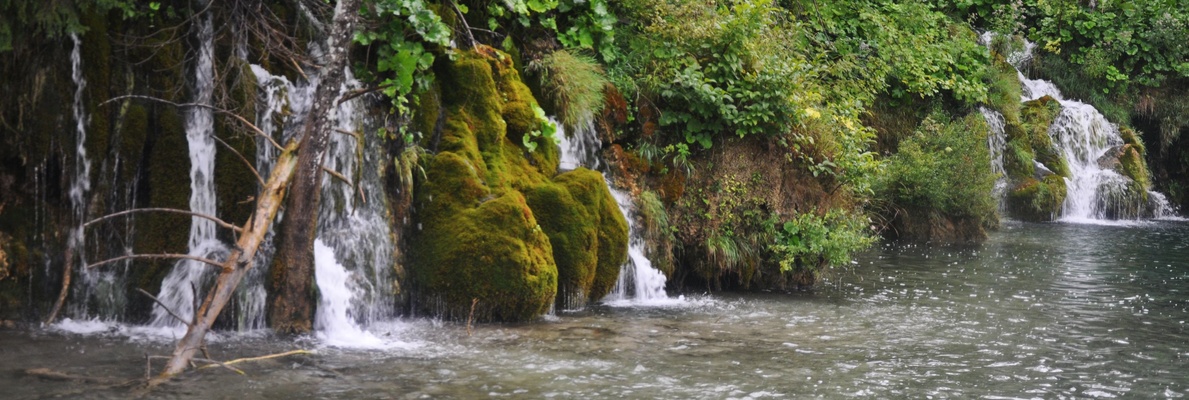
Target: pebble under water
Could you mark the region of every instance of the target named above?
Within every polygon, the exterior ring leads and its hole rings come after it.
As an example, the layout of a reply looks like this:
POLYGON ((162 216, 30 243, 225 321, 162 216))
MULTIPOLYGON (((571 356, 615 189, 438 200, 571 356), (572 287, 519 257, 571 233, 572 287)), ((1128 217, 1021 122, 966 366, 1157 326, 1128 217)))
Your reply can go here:
MULTIPOLYGON (((851 398, 1180 398, 1189 391, 1189 222, 1161 221, 1120 225, 1046 224, 1007 223, 984 244, 940 246, 889 242, 859 256, 856 264, 832 272, 816 290, 783 294, 693 294, 657 305, 593 306, 578 312, 564 312, 527 325, 476 325, 469 336, 465 325, 422 319, 406 319, 368 326, 369 332, 387 343, 381 350, 326 347, 315 336, 284 340, 265 333, 219 334, 210 343, 211 357, 222 360, 314 347, 318 353, 238 365, 246 375, 217 368, 189 373, 153 393, 154 398, 341 398, 851 398)), ((29 368, 47 368, 66 373, 128 380, 144 376, 145 354, 169 354, 169 335, 127 326, 91 325, 91 334, 69 323, 39 330, 0 330, 0 387, 4 398, 124 398, 128 390, 95 383, 51 381, 23 374, 29 368)))

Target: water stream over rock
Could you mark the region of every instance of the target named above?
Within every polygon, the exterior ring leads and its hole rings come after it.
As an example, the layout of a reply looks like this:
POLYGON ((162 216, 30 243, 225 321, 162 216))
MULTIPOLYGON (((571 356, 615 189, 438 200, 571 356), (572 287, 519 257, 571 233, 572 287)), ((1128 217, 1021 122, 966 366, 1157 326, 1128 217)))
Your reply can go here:
MULTIPOLYGON (((666 278, 663 273, 653 267, 645 255, 645 242, 642 233, 634 221, 637 216, 631 195, 625 191, 614 188, 608 181, 608 186, 629 226, 629 257, 621 268, 615 287, 602 301, 609 305, 632 306, 663 305, 683 301, 667 297, 665 290, 666 278)), ((567 134, 561 124, 555 122, 559 127, 557 134, 561 151, 561 170, 568 170, 583 167, 597 170, 602 163, 597 154, 602 145, 592 122, 583 124, 572 133, 567 134)))

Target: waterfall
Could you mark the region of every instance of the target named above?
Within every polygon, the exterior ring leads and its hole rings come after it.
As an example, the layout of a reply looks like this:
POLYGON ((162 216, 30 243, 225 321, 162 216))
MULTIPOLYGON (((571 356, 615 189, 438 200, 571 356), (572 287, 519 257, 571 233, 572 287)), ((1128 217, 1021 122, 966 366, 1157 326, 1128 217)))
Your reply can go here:
MULTIPOLYGON (((323 165, 341 175, 347 182, 328 173, 323 174, 317 235, 316 266, 316 282, 322 294, 348 291, 352 301, 333 305, 352 315, 351 324, 357 332, 364 325, 391 317, 395 301, 392 289, 393 254, 395 250, 380 171, 384 162, 384 150, 378 141, 369 139, 375 137, 373 123, 367 119, 364 100, 359 98, 341 103, 337 109, 336 131, 331 134, 323 165), (353 277, 350 284, 344 288, 324 286, 323 274, 337 274, 327 270, 341 269, 353 277)), ((262 99, 257 118, 257 126, 271 137, 283 142, 299 132, 313 106, 314 91, 319 81, 318 75, 312 71, 307 71, 311 81, 294 83, 284 76, 275 76, 259 65, 252 65, 262 99)), ((240 304, 251 308, 241 310, 241 315, 250 316, 261 326, 264 309, 263 268, 259 268, 240 285, 246 292, 240 304)), ((261 138, 257 148, 257 169, 264 175, 270 170, 277 151, 261 138)), ((334 336, 342 332, 340 323, 325 324, 318 322, 319 336, 329 335, 328 342, 335 343, 334 336)), ((270 239, 257 255, 257 265, 268 265, 272 257, 273 247, 270 239)), ((347 70, 341 94, 363 86, 347 70)), ((322 321, 327 298, 323 298, 319 306, 318 320, 322 321)), ((346 345, 339 341, 336 346, 346 345)))
POLYGON ((356 295, 360 292, 358 276, 348 270, 336 260, 334 249, 327 246, 320 238, 315 243, 315 273, 316 283, 319 289, 319 301, 314 324, 317 336, 324 344, 336 347, 360 347, 373 348, 385 346, 383 341, 360 327, 354 314, 359 310, 354 304, 359 300, 356 295))
POLYGON ((990 152, 991 163, 991 172, 997 176, 992 195, 998 200, 998 209, 1001 215, 1006 211, 1006 195, 1009 184, 1004 163, 1003 153, 1007 143, 1007 138, 1005 130, 1005 117, 999 112, 980 106, 979 110, 990 127, 987 139, 990 152))
POLYGON ((621 268, 618 279, 611 293, 603 299, 604 303, 612 305, 660 305, 674 302, 667 295, 664 289, 666 278, 663 273, 652 267, 651 262, 645 257, 645 241, 642 232, 636 226, 634 221, 636 212, 629 193, 611 187, 611 192, 628 223, 629 229, 629 259, 621 268))
MULTIPOLYGON (((191 186, 190 207, 192 212, 213 216, 217 214, 213 172, 216 152, 213 136, 213 111, 205 107, 188 107, 186 111, 185 129, 189 145, 191 186)), ((177 263, 163 282, 158 299, 182 318, 192 318, 194 311, 195 290, 201 290, 205 279, 209 279, 211 267, 206 264, 190 260, 184 260, 177 263)), ((199 43, 194 70, 192 102, 198 104, 211 104, 214 89, 213 74, 213 30, 211 16, 208 12, 203 15, 197 25, 199 43)), ((226 251, 223 245, 215 238, 216 226, 213 221, 192 216, 188 247, 188 255, 216 260, 226 251)), ((153 311, 152 326, 183 326, 182 322, 178 321, 158 304, 153 311)))
MULTIPOLYGON (((1035 44, 1026 41, 1024 49, 1007 56, 1008 60, 1016 69, 1022 88, 1022 101, 1029 101, 1048 96, 1058 101, 1062 109, 1047 131, 1054 145, 1069 165, 1070 177, 1066 178, 1067 194, 1058 220, 1069 222, 1089 222, 1113 219, 1137 219, 1145 217, 1163 218, 1174 216, 1163 194, 1149 190, 1138 194, 1130 188, 1133 182, 1110 167, 1109 159, 1114 155, 1108 153, 1120 149, 1124 141, 1117 125, 1110 122, 1093 106, 1076 100, 1066 99, 1052 82, 1039 79, 1029 79, 1019 70, 1023 64, 1031 59, 1035 44)), ((984 116, 992 127, 995 138, 988 138, 992 142, 992 155, 995 159, 992 168, 999 172, 1003 171, 1002 154, 1006 141, 1001 135, 1003 127, 1002 115, 982 109, 984 116)), ((984 44, 989 44, 994 37, 994 33, 984 33, 983 38, 984 44)), ((1048 168, 1038 162, 1037 168, 1048 168)))
MULTIPOLYGON (((357 98, 341 103, 337 109, 336 131, 331 134, 324 165, 329 169, 340 174, 342 178, 323 173, 317 238, 334 250, 335 257, 356 277, 352 313, 358 322, 365 325, 394 315, 395 298, 392 289, 393 256, 395 248, 393 241, 382 177, 380 173, 385 162, 390 162, 376 137, 374 124, 366 117, 364 98, 357 98)), ((341 94, 364 87, 346 69, 344 83, 340 90, 341 94)))
MULTIPOLYGON (((605 304, 616 305, 654 305, 674 301, 667 296, 664 289, 666 278, 663 273, 653 267, 645 255, 645 242, 643 234, 634 222, 636 212, 630 193, 616 189, 608 183, 609 188, 629 226, 629 259, 621 266, 618 279, 612 291, 602 300, 605 304)), ((567 135, 561 123, 553 122, 559 127, 558 131, 559 145, 561 149, 560 165, 559 169, 570 170, 583 166, 596 170, 601 165, 597 153, 601 145, 592 120, 582 124, 572 134, 567 135)))
POLYGON ((83 71, 81 51, 82 43, 77 34, 71 33, 70 37, 73 43, 71 54, 72 80, 75 85, 75 90, 73 95, 72 112, 75 123, 75 157, 73 175, 69 192, 73 222, 68 238, 67 250, 72 253, 66 257, 66 262, 71 263, 82 281, 75 286, 75 294, 84 301, 75 301, 74 314, 84 319, 87 315, 87 304, 94 296, 101 281, 110 279, 111 274, 87 269, 83 223, 86 223, 87 205, 86 198, 91 188, 90 175, 90 163, 85 146, 87 133, 87 126, 90 122, 90 118, 86 113, 84 102, 84 94, 87 84, 83 71))

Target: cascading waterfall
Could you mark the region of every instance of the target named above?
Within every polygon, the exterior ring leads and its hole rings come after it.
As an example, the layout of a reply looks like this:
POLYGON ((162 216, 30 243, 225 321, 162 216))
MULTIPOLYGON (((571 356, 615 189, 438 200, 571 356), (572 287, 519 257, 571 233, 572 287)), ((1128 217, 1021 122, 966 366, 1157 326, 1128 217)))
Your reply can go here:
MULTIPOLYGON (((350 341, 339 337, 346 332, 352 338, 366 325, 392 316, 394 300, 391 285, 392 258, 394 251, 379 166, 383 161, 383 149, 372 139, 375 130, 364 116, 364 100, 360 98, 344 102, 338 106, 336 129, 331 135, 323 165, 341 175, 347 182, 327 174, 323 174, 316 256, 316 280, 321 296, 316 326, 320 338, 333 346, 348 346, 350 341), (339 286, 334 279, 323 280, 325 274, 346 274, 353 277, 349 285, 339 286), (334 307, 336 311, 323 311, 322 307, 334 307), (339 315, 331 319, 326 315, 339 315)), ((258 82, 263 105, 257 117, 258 127, 267 134, 283 142, 300 131, 312 106, 314 91, 319 81, 317 74, 309 71, 310 81, 295 83, 283 76, 274 76, 261 66, 251 65, 258 82), (282 123, 277 123, 278 115, 285 115, 282 123)), ((258 268, 242 283, 241 314, 259 328, 263 323, 265 295, 262 268, 258 268)), ((264 175, 270 170, 277 151, 262 139, 257 148, 257 168, 264 175)), ((273 249, 270 239, 257 255, 257 265, 268 265, 273 249)), ((348 72, 341 93, 362 87, 348 72)))
MULTIPOLYGON (((1035 44, 1026 41, 1024 49, 1008 56, 1008 61, 1015 67, 1022 86, 1022 101, 1029 101, 1048 96, 1058 101, 1062 109, 1048 130, 1054 145, 1068 163, 1071 177, 1066 179, 1067 192, 1059 220, 1070 222, 1085 222, 1109 219, 1135 219, 1147 217, 1163 218, 1173 216, 1170 206, 1163 195, 1155 191, 1137 192, 1129 187, 1134 183, 1109 166, 1109 153, 1120 148, 1124 141, 1117 125, 1110 122, 1094 107, 1076 100, 1065 99, 1058 88, 1050 81, 1028 78, 1019 70, 1023 64, 1031 59, 1035 44)), ((993 170, 1003 173, 1002 153, 1007 140, 1003 136, 1003 117, 996 112, 983 109, 983 115, 992 127, 993 137, 988 140, 992 142, 993 170)), ((983 34, 984 43, 991 43, 994 33, 983 34)), ((1037 162, 1037 168, 1049 168, 1037 162)))
MULTIPOLYGON (((616 305, 654 305, 670 301, 664 289, 666 278, 663 273, 653 267, 645 255, 645 242, 643 235, 634 222, 636 213, 631 196, 627 192, 616 189, 608 183, 609 188, 629 226, 629 258, 621 267, 618 280, 611 292, 602 300, 605 304, 616 305)), ((561 149, 561 157, 560 170, 570 170, 584 166, 595 170, 601 165, 597 153, 602 144, 597 136, 593 122, 581 124, 577 130, 568 136, 561 124, 554 121, 559 127, 557 135, 561 149)))
POLYGON ((357 300, 357 294, 361 292, 359 276, 349 271, 335 259, 335 250, 323 243, 321 239, 316 239, 315 244, 315 276, 320 295, 314 326, 318 338, 327 345, 338 347, 366 347, 370 348, 383 347, 385 342, 372 334, 361 329, 353 313, 358 310, 354 305, 357 300))
MULTIPOLYGON (((393 316, 395 299, 391 289, 394 247, 383 184, 379 166, 385 162, 384 151, 376 139, 374 125, 366 116, 364 98, 357 98, 342 103, 338 106, 336 132, 332 131, 324 164, 329 169, 342 174, 341 178, 323 174, 319 215, 318 239, 334 250, 335 258, 355 276, 353 298, 350 311, 354 318, 353 322, 365 325, 393 316)), ((363 87, 347 69, 341 94, 363 87)))
POLYGON ((86 112, 84 104, 84 94, 87 84, 83 71, 81 52, 82 43, 77 34, 70 33, 73 44, 71 54, 72 80, 75 85, 72 107, 72 112, 76 125, 75 161, 73 175, 69 192, 74 226, 70 229, 67 248, 72 254, 66 257, 67 262, 71 262, 82 282, 74 286, 76 297, 85 301, 76 301, 72 309, 77 317, 86 318, 88 313, 87 303, 95 299, 97 288, 103 280, 110 280, 110 273, 88 270, 86 257, 83 225, 86 221, 87 208, 86 199, 91 187, 90 176, 90 163, 85 146, 87 129, 90 119, 86 112))
POLYGON ((1000 113, 985 107, 980 106, 979 110, 990 127, 990 131, 987 139, 991 157, 991 171, 997 178, 993 190, 993 194, 994 198, 998 199, 998 209, 1001 214, 1005 212, 1006 206, 1005 198, 1009 184, 1006 171, 1004 164, 1003 152, 1007 144, 1007 138, 1005 130, 1005 117, 1000 113))
MULTIPOLYGON (((212 216, 216 215, 216 199, 213 173, 216 151, 213 136, 213 111, 205 107, 188 107, 186 114, 185 128, 189 145, 191 186, 190 207, 192 212, 212 216)), ((158 299, 182 318, 192 318, 194 311, 195 288, 201 289, 205 280, 210 276, 210 266, 196 261, 184 260, 177 263, 163 282, 158 299)), ((198 104, 211 104, 214 86, 213 77, 213 29, 210 13, 201 17, 197 25, 199 44, 194 71, 192 102, 198 104)), ((188 255, 218 260, 226 250, 224 245, 215 238, 216 226, 213 221, 192 216, 188 255)), ((162 327, 184 326, 158 304, 153 309, 152 325, 162 327)))

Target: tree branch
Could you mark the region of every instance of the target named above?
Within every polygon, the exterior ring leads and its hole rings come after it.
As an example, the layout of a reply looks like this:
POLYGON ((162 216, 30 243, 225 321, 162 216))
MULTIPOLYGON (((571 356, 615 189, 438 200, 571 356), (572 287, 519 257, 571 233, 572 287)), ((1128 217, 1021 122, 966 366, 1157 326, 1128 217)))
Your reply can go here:
POLYGON ((135 289, 151 299, 159 305, 169 314, 187 326, 192 325, 187 321, 178 315, 171 309, 157 298, 141 288, 135 289))
POLYGON ((243 232, 242 228, 226 222, 216 217, 204 214, 183 210, 167 208, 142 208, 138 209, 134 209, 118 212, 97 218, 84 224, 84 229, 98 222, 120 216, 130 214, 142 212, 161 212, 181 214, 202 218, 215 222, 216 224, 239 233, 243 232))
POLYGON ((211 137, 213 138, 232 152, 244 163, 253 174, 256 179, 261 186, 266 185, 264 180, 251 162, 239 152, 239 151, 232 147, 224 141, 216 136, 212 135, 211 137))
POLYGON ((228 115, 234 118, 255 132, 257 136, 264 137, 279 151, 283 147, 258 127, 243 117, 229 110, 207 104, 197 103, 178 103, 163 99, 150 96, 138 95, 122 95, 106 100, 98 105, 103 106, 111 102, 128 98, 148 100, 168 104, 179 108, 188 107, 200 107, 210 109, 218 113, 228 115))
POLYGON ((205 258, 183 254, 128 254, 128 255, 117 257, 93 263, 88 265, 87 268, 93 268, 99 266, 130 259, 186 259, 196 261, 223 268, 223 263, 205 258))

